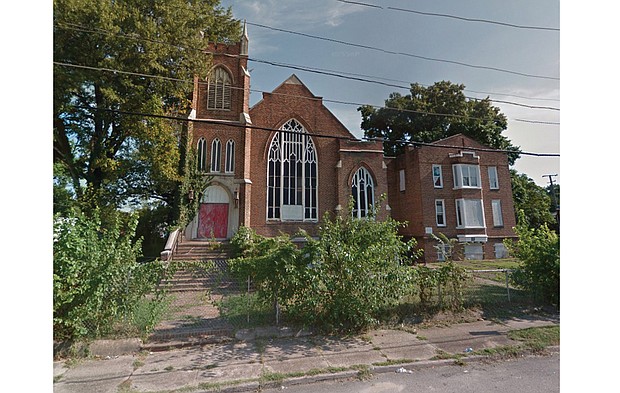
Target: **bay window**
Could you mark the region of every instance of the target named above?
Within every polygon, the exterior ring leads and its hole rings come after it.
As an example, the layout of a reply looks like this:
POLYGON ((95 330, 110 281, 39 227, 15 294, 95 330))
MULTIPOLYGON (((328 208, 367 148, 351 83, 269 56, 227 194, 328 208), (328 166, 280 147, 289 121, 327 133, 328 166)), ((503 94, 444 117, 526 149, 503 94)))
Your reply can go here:
POLYGON ((484 215, 482 201, 481 199, 456 199, 457 228, 485 228, 484 219, 484 215))

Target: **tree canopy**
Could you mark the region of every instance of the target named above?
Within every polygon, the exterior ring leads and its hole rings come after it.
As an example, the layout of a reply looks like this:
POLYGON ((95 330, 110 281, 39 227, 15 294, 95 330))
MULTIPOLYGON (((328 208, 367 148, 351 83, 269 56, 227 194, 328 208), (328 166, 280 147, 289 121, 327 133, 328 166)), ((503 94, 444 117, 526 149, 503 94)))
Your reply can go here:
POLYGON ((76 198, 96 206, 103 205, 118 207, 135 200, 159 200, 166 204, 173 204, 175 191, 184 176, 180 167, 181 123, 151 115, 188 116, 194 75, 205 77, 210 59, 204 51, 207 41, 237 40, 240 35, 240 23, 232 18, 231 10, 222 8, 217 0, 122 0, 55 0, 53 20, 54 42, 54 81, 53 96, 55 177, 65 179, 56 182, 70 187, 76 198))
POLYGON ((507 127, 507 118, 497 107, 493 106, 488 98, 480 100, 467 98, 464 93, 465 85, 440 80, 431 86, 425 87, 417 83, 411 85, 410 94, 404 95, 395 92, 390 95, 382 109, 367 105, 358 108, 362 116, 361 128, 365 131, 365 136, 371 138, 383 138, 385 154, 392 156, 399 154, 409 142, 417 142, 430 143, 460 133, 468 136, 492 148, 515 151, 509 155, 511 165, 518 157, 518 147, 512 145, 509 139, 501 134, 507 127))
POLYGON ((521 224, 529 226, 529 228, 535 229, 545 225, 550 228, 555 228, 557 224, 551 212, 552 202, 545 188, 539 186, 530 178, 525 174, 520 174, 511 168, 511 183, 515 208, 516 212, 523 211, 523 222, 521 224))

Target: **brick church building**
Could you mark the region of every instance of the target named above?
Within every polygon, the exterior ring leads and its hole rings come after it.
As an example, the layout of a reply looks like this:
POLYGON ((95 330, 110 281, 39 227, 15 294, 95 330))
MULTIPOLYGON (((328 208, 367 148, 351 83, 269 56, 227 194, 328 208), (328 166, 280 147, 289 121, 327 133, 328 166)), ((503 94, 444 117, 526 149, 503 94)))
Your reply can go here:
POLYGON ((467 137, 458 135, 421 147, 412 147, 396 158, 384 157, 382 142, 359 140, 336 118, 297 76, 292 75, 253 106, 249 105, 250 74, 248 70, 248 36, 245 30, 240 42, 232 44, 210 44, 208 51, 214 53, 212 67, 206 80, 195 80, 190 128, 190 140, 196 150, 197 168, 213 177, 210 186, 198 193, 200 204, 198 214, 182 233, 182 241, 209 239, 227 240, 234 236, 240 226, 250 227, 259 234, 269 236, 306 230, 310 235, 317 235, 318 225, 325 212, 346 214, 349 201, 353 197, 353 216, 364 218, 381 195, 388 195, 376 219, 392 218, 410 223, 401 234, 407 238, 414 237, 425 251, 424 260, 431 262, 442 258, 432 234, 440 232, 461 242, 465 257, 486 259, 506 256, 501 243, 504 238, 513 238, 515 221, 507 154, 492 151, 467 137))

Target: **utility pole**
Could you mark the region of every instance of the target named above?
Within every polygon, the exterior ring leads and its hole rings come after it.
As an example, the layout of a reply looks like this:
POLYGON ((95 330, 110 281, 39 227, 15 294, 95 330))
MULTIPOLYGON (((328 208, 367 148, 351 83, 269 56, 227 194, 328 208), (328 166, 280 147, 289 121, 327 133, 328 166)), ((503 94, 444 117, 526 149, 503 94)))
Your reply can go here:
POLYGON ((559 235, 560 232, 560 215, 558 207, 557 199, 554 185, 553 181, 553 177, 557 177, 559 175, 555 174, 547 174, 549 175, 544 175, 541 177, 548 177, 551 188, 551 194, 554 212, 555 219, 557 227, 556 230, 559 235))
POLYGON ((551 194, 554 211, 555 212, 557 213, 558 208, 557 201, 554 184, 553 181, 553 177, 557 177, 559 175, 555 174, 547 174, 549 175, 544 175, 541 177, 548 177, 551 188, 551 194))

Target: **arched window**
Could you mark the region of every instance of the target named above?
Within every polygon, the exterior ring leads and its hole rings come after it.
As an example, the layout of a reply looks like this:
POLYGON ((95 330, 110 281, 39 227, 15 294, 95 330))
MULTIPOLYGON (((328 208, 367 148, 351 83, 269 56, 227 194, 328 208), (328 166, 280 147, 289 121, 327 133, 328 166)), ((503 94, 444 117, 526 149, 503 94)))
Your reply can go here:
POLYGON ((206 171, 207 161, 207 150, 206 141, 204 138, 200 138, 197 145, 197 170, 203 172, 201 171, 206 171))
POLYGON ((352 194, 354 203, 352 213, 354 218, 362 218, 367 217, 373 208, 374 204, 374 182, 370 173, 366 168, 362 167, 354 174, 352 181, 352 194))
POLYGON ((221 158, 221 144, 220 140, 216 138, 216 139, 213 140, 211 150, 211 172, 220 172, 221 158))
POLYGON ((282 126, 280 131, 274 136, 270 145, 268 157, 267 214, 267 219, 271 220, 292 221, 317 221, 318 216, 317 209, 317 157, 314 143, 304 128, 298 121, 291 119, 282 126))
POLYGON ((232 139, 227 142, 226 147, 226 151, 225 172, 228 173, 234 173, 235 155, 235 143, 232 139))
POLYGON ((208 78, 207 89, 207 109, 218 109, 231 110, 231 88, 232 80, 230 74, 222 67, 216 67, 210 74, 208 78))

